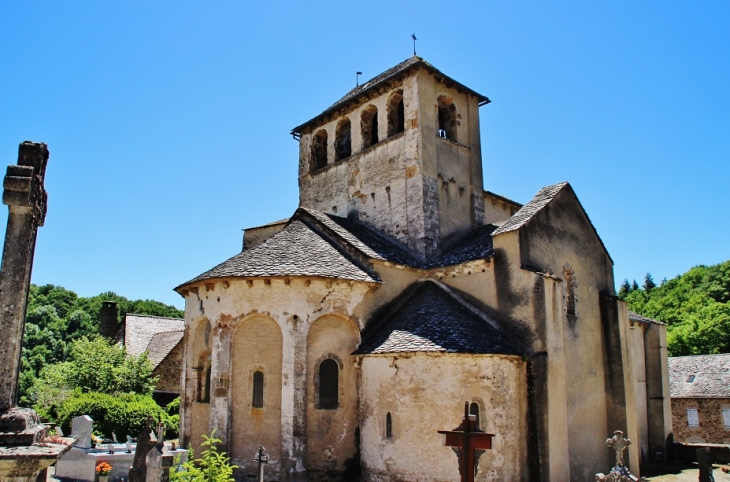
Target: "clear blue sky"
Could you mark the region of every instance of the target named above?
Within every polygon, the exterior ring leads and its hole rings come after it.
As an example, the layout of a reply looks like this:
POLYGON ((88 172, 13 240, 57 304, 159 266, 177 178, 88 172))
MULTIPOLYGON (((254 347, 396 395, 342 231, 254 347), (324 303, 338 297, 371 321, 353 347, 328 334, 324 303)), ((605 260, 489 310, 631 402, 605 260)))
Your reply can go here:
POLYGON ((87 297, 108 290, 132 298, 153 298, 182 307, 182 299, 171 289, 240 251, 242 229, 290 216, 297 206, 297 143, 288 135, 291 128, 313 117, 354 86, 356 70, 367 79, 412 55, 410 33, 418 35, 418 54, 444 72, 494 101, 481 109, 485 188, 524 203, 543 186, 565 180, 572 184, 614 260, 617 283, 625 278, 641 280, 649 270, 659 282, 699 264, 713 264, 729 258, 730 160, 730 1, 658 2, 399 2, 243 2, 239 1, 7 2, 0 4, 0 164, 15 164, 18 144, 25 139, 48 143, 51 153, 46 182, 49 198, 48 220, 39 235, 32 282, 59 284, 87 297))

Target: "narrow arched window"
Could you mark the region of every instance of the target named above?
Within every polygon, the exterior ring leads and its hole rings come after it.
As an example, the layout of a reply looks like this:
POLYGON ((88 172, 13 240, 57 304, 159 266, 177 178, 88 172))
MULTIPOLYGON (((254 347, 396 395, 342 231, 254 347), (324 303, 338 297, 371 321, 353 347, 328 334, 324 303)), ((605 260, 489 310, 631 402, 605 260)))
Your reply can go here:
POLYGON ((320 130, 312 138, 310 158, 310 171, 314 171, 327 166, 327 132, 324 130, 320 130))
POLYGON ((203 402, 210 402, 211 384, 211 367, 209 363, 205 370, 205 378, 203 394, 202 399, 203 402))
POLYGON ((390 137, 404 131, 405 118, 403 95, 402 89, 391 94, 388 103, 388 109, 387 113, 388 119, 388 128, 387 132, 389 138, 390 137))
POLYGON ((371 105, 363 110, 361 117, 361 122, 362 144, 363 149, 369 147, 378 143, 378 111, 376 107, 371 105))
POLYGON ((388 412, 386 416, 386 426, 385 437, 388 439, 392 438, 392 417, 390 412, 388 412))
POLYGON ((475 415, 476 419, 476 426, 475 424, 476 429, 480 429, 480 420, 479 405, 476 403, 471 403, 470 406, 469 411, 470 415, 475 415))
POLYGON ((337 362, 332 359, 326 359, 319 365, 319 408, 324 409, 334 409, 338 408, 339 396, 339 368, 337 362))
POLYGON ((264 399, 264 374, 260 371, 256 371, 253 375, 253 393, 252 406, 259 408, 263 407, 264 399))
POLYGON ((336 161, 342 160, 351 156, 351 124, 349 119, 345 116, 338 124, 336 130, 335 145, 336 161))
POLYGON ((457 141, 457 116, 456 107, 452 100, 446 96, 442 95, 437 98, 438 104, 438 136, 454 141, 457 141))

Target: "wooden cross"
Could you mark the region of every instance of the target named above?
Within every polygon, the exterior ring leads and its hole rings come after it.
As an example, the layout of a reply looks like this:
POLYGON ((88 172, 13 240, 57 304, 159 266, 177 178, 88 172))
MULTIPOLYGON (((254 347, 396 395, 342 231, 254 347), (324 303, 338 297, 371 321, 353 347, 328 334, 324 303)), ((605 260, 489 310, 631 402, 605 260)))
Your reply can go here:
POLYGON ((607 439, 606 443, 609 447, 613 448, 615 452, 616 462, 617 467, 624 467, 623 451, 631 444, 630 440, 623 437, 623 432, 617 429, 614 433, 614 437, 607 439))
POLYGON ((459 469, 462 482, 474 482, 475 477, 476 455, 476 450, 486 450, 491 449, 493 434, 485 433, 476 426, 476 415, 469 415, 469 403, 466 401, 463 421, 457 428, 451 431, 439 431, 437 432, 444 435, 444 445, 460 449, 459 457, 459 469))

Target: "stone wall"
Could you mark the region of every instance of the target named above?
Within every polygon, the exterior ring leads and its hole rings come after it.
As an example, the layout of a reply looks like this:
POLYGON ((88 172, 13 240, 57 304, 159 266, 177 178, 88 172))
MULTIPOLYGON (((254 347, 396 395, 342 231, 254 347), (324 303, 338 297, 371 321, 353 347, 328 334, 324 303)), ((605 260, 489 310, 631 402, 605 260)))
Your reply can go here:
POLYGON ((730 398, 671 398, 673 435, 676 442, 685 443, 730 444, 730 428, 725 428, 722 416, 722 409, 730 409, 730 398), (697 409, 699 417, 699 427, 688 427, 687 409, 697 409))
POLYGON ((363 481, 381 481, 428 480, 434 482, 460 480, 457 459, 451 448, 444 446, 439 430, 451 430, 461 423, 465 401, 478 404, 481 429, 494 434, 493 447, 481 456, 476 481, 500 480, 507 481, 527 480, 527 426, 524 414, 527 408, 526 363, 519 357, 458 354, 398 354, 389 356, 369 355, 362 358, 361 417, 363 481), (391 437, 386 430, 387 413, 391 414, 391 437))
POLYGON ((153 376, 158 376, 159 380, 156 387, 156 391, 175 392, 180 393, 180 388, 182 365, 183 344, 182 339, 156 368, 153 372, 153 376))

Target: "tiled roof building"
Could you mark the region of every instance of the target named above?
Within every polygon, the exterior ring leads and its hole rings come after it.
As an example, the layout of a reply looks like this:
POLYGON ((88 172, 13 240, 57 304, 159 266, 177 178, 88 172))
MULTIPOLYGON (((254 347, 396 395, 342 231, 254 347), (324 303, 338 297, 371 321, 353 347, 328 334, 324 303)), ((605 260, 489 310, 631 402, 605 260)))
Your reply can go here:
MULTIPOLYGON (((635 441, 625 456, 637 474, 639 457, 662 453, 671 427, 666 362, 666 326, 630 315, 625 304, 615 297, 613 262, 570 184, 562 182, 544 187, 525 205, 485 190, 478 109, 490 101, 415 55, 352 90, 317 116, 291 130, 299 145, 299 205, 289 218, 244 231, 243 251, 175 288, 186 299, 181 412, 181 444, 197 448, 213 426, 243 477, 256 475, 249 458, 263 444, 271 457, 267 471, 282 480, 353 480, 359 470, 362 480, 455 480, 460 476, 451 449, 443 446, 436 432, 459 425, 465 400, 482 429, 495 434, 495 445, 481 457, 476 480, 586 480, 613 465, 604 440, 619 429, 635 441)), ((159 357, 173 337, 159 333, 159 357)))
POLYGON ((669 359, 670 394, 671 398, 674 433, 675 440, 681 442, 719 444, 730 444, 730 354, 716 354, 673 357, 669 359))
POLYGON ((128 314, 124 318, 123 333, 123 342, 129 355, 140 355, 146 351, 154 368, 153 375, 159 378, 154 395, 158 403, 168 403, 180 394, 180 379, 182 364, 184 325, 184 319, 162 317, 146 315, 128 314))

